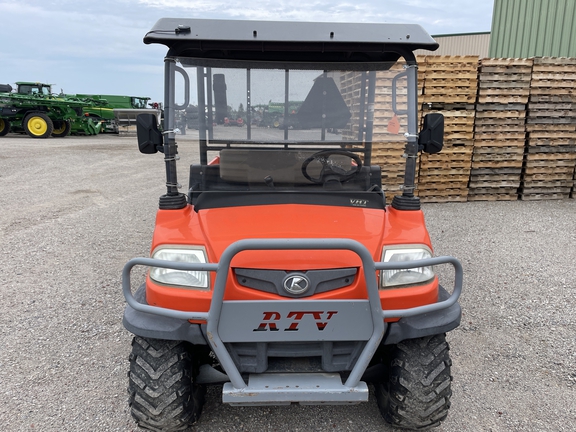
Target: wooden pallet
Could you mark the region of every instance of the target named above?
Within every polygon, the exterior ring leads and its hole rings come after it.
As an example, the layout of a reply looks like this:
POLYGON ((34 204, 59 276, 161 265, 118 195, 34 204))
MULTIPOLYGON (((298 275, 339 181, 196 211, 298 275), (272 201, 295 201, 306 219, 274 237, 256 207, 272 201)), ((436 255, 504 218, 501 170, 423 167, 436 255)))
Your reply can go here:
POLYGON ((549 147, 562 147, 566 146, 569 147, 576 145, 576 138, 566 138, 560 137, 560 138, 552 136, 547 138, 542 138, 534 137, 534 134, 530 134, 527 142, 529 146, 542 147, 546 146, 549 147))
POLYGON ((472 104, 475 102, 478 85, 477 73, 478 61, 478 56, 426 56, 424 61, 425 65, 423 94, 419 101, 426 103, 467 103, 472 104))
POLYGON ((462 202, 468 202, 468 197, 466 192, 466 195, 462 195, 458 194, 456 195, 430 196, 420 196, 421 203, 439 203, 462 202))
POLYGON ((552 166, 548 163, 538 164, 532 163, 526 165, 524 169, 524 173, 528 175, 539 174, 565 175, 572 175, 574 171, 574 164, 570 163, 560 165, 556 165, 552 166))
POLYGON ((569 181, 574 179, 573 174, 569 171, 562 173, 563 172, 557 173, 525 173, 523 177, 524 181, 527 182, 531 181, 535 182, 540 181, 549 181, 560 180, 569 181))
POLYGON ((446 196, 468 196, 468 189, 459 185, 454 185, 453 187, 449 187, 441 189, 434 189, 436 190, 428 189, 419 189, 418 195, 421 197, 446 196))
POLYGON ((487 146, 480 146, 474 147, 473 154, 476 155, 482 154, 493 155, 508 155, 506 154, 515 155, 524 155, 524 148, 519 146, 497 146, 493 147, 487 146))
POLYGON ((508 187, 496 187, 470 188, 467 196, 496 194, 501 195, 518 195, 518 185, 508 187))
POLYGON ((504 160, 486 161, 474 161, 472 165, 472 169, 476 169, 491 168, 495 169, 506 168, 521 168, 523 163, 516 160, 504 160))
POLYGON ((512 174, 506 173, 487 173, 479 174, 477 169, 474 169, 474 172, 470 174, 470 182, 492 181, 507 180, 512 181, 516 181, 520 182, 521 178, 521 171, 512 174))
POLYGON ((569 195, 573 187, 539 187, 521 186, 520 190, 520 194, 562 194, 569 195))
POLYGON ((475 133, 474 140, 489 140, 504 141, 508 140, 517 141, 525 141, 525 132, 515 132, 497 131, 494 132, 479 132, 475 133))
POLYGON ((544 200, 556 200, 565 199, 570 197, 570 193, 520 193, 519 196, 520 199, 525 201, 544 200))
POLYGON ((515 104, 517 110, 525 110, 524 106, 528 101, 530 86, 533 61, 530 59, 499 59, 485 58, 480 60, 479 73, 479 79, 478 104, 495 104, 506 105, 515 104))
POLYGON ((526 156, 526 160, 529 162, 533 161, 534 162, 541 162, 539 161, 550 162, 550 161, 557 162, 567 163, 571 162, 573 163, 576 159, 576 153, 528 153, 526 156))
POLYGON ((513 147, 524 148, 525 144, 526 144, 524 139, 520 140, 518 139, 514 140, 504 139, 506 140, 501 140, 495 137, 494 139, 487 139, 484 137, 483 139, 479 139, 475 140, 473 144, 475 149, 485 147, 493 148, 500 147, 513 147))
POLYGON ((521 187, 540 188, 571 188, 574 184, 574 179, 566 180, 555 180, 533 181, 528 181, 525 179, 522 183, 521 187))
POLYGON ((468 201, 515 201, 519 199, 518 193, 512 193, 508 194, 504 193, 499 193, 495 193, 483 194, 471 194, 469 193, 468 197, 468 201))
POLYGON ((513 188, 517 189, 520 185, 520 179, 512 175, 510 179, 498 180, 470 181, 469 186, 470 189, 499 188, 513 188))
POLYGON ((532 142, 531 145, 526 149, 527 153, 553 153, 557 154, 570 153, 576 153, 576 145, 536 145, 532 142))

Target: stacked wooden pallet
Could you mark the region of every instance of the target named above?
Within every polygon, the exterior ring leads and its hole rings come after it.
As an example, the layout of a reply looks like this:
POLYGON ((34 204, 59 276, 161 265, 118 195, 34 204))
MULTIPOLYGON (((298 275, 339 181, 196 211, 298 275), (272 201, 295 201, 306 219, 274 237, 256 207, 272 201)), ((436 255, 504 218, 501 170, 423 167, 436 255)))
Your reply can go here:
POLYGON ((574 184, 574 171, 576 163, 576 85, 576 59, 544 57, 534 59, 527 120, 528 142, 522 183, 519 194, 523 200, 560 199, 569 197, 574 184))
POLYGON ((478 104, 527 104, 530 90, 531 75, 533 60, 531 59, 507 58, 485 58, 480 61, 479 72, 479 79, 478 104))
POLYGON ((420 63, 419 69, 424 78, 424 88, 422 97, 420 101, 425 103, 460 104, 475 104, 477 92, 477 78, 478 56, 426 56, 423 62, 420 63))
POLYGON ((442 152, 434 155, 422 154, 420 162, 419 185, 417 193, 423 202, 439 202, 466 201, 473 146, 474 110, 478 82, 477 78, 478 56, 426 56, 425 60, 424 85, 421 112, 423 116, 429 113, 438 112, 443 114, 445 123, 444 146, 442 152))
POLYGON ((468 201, 491 200, 517 200, 521 180, 526 134, 525 122, 532 65, 532 59, 517 59, 485 58, 480 61, 479 72, 479 87, 474 134, 474 147, 468 197, 468 201))

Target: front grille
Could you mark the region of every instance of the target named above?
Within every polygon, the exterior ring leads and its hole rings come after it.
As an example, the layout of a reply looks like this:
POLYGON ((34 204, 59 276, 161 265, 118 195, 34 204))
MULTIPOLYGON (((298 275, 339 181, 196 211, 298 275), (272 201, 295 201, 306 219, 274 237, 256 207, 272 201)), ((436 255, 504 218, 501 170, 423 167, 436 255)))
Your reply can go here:
POLYGON ((311 270, 304 272, 295 272, 279 270, 251 269, 236 268, 234 271, 238 284, 242 286, 257 290, 276 294, 287 297, 296 298, 306 297, 320 293, 335 290, 349 286, 354 282, 358 272, 358 268, 346 268, 319 270, 311 270), (308 280, 309 286, 305 291, 297 294, 291 292, 285 288, 285 281, 295 274, 308 280))

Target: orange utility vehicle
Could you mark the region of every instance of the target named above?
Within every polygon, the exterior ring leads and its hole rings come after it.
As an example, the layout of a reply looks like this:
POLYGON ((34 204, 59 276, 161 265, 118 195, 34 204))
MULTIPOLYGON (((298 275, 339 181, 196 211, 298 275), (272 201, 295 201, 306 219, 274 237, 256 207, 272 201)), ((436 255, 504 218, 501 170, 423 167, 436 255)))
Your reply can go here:
POLYGON ((429 113, 418 132, 416 49, 436 49, 438 45, 419 25, 226 21, 185 19, 160 19, 143 41, 166 45, 164 121, 160 126, 153 114, 141 114, 137 121, 140 152, 164 154, 167 193, 160 198, 150 258, 134 258, 124 267, 123 289, 127 302, 123 325, 135 335, 130 358, 129 387, 131 413, 140 427, 152 430, 183 430, 199 418, 206 384, 221 384, 223 402, 234 405, 334 404, 367 402, 372 383, 383 419, 397 427, 420 429, 436 426, 447 416, 451 394, 451 366, 445 334, 459 325, 461 310, 457 301, 462 288, 462 269, 453 257, 434 257, 418 197, 414 193, 418 152, 436 153, 442 149, 443 117, 429 113), (198 157, 190 169, 187 193, 180 193, 176 167, 178 152, 175 117, 191 103, 198 104, 199 126, 197 142, 189 134, 179 143, 198 157), (229 128, 215 122, 214 76, 225 77, 227 104, 234 109, 241 106, 246 115, 245 128, 229 128), (251 121, 253 106, 284 100, 286 128, 270 128, 251 121), (379 166, 372 161, 376 151, 386 143, 403 148, 404 173, 387 173, 386 159, 379 166), (449 264, 455 268, 452 294, 440 285, 433 266, 449 264), (401 192, 387 204, 381 176, 398 175, 401 192), (133 292, 130 279, 133 266, 149 266, 145 283, 133 292), (287 112, 294 100, 304 101, 294 112, 287 112))

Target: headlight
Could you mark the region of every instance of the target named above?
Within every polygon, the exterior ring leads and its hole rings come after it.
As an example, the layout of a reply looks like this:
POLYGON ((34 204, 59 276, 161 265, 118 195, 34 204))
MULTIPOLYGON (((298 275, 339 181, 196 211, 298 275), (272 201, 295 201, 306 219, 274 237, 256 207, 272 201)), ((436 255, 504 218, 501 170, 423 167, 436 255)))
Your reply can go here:
MULTIPOLYGON (((204 271, 183 271, 166 268, 152 267, 150 270, 150 277, 155 281, 163 284, 197 288, 203 288, 207 289, 209 286, 209 281, 208 272, 204 271)), ((168 248, 162 248, 154 252, 152 258, 162 260, 178 262, 195 263, 206 263, 207 261, 204 249, 168 248)))
MULTIPOLYGON (((408 269, 398 269, 382 271, 381 280, 381 284, 383 288, 387 288, 395 286, 421 284, 429 281, 434 278, 434 273, 431 266, 408 269)), ((431 251, 424 246, 420 247, 419 246, 407 248, 385 248, 383 254, 383 262, 393 263, 394 262, 404 262, 432 258, 431 251)))

